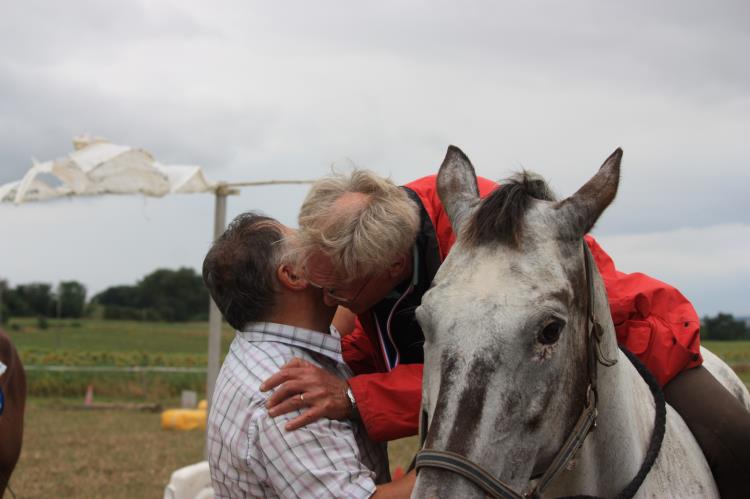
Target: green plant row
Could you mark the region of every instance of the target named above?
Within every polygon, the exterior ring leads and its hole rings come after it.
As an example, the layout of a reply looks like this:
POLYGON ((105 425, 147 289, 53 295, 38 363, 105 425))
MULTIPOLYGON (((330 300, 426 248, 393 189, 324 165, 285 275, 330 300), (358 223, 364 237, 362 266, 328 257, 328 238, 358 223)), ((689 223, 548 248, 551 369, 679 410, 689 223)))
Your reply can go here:
POLYGON ((102 373, 54 372, 28 371, 27 376, 27 390, 29 396, 44 397, 59 397, 74 398, 79 397, 83 400, 90 384, 93 389, 94 398, 142 400, 152 402, 161 402, 170 398, 179 397, 183 390, 192 390, 202 395, 206 391, 205 374, 197 373, 102 373))
POLYGON ((154 353, 142 351, 89 351, 71 350, 51 351, 44 349, 27 349, 20 352, 23 364, 30 365, 86 366, 115 366, 119 367, 136 366, 196 367, 206 367, 206 354, 191 354, 177 353, 173 354, 161 353, 154 353))

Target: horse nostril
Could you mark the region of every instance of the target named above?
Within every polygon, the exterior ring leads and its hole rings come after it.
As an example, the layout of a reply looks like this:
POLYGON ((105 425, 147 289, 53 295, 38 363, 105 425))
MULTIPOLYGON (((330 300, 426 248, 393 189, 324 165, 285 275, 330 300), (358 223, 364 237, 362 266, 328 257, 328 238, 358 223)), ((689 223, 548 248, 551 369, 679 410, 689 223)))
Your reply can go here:
POLYGON ((564 326, 564 323, 557 321, 548 324, 538 333, 537 338, 540 344, 548 345, 554 343, 558 340, 561 332, 564 326))

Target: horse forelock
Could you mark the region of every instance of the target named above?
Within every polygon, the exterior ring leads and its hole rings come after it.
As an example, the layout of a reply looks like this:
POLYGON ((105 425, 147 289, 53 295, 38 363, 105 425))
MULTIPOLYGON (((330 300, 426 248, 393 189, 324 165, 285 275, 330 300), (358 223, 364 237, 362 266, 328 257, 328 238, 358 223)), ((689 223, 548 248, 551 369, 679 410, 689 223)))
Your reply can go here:
POLYGON ((545 181, 539 176, 531 172, 524 170, 504 182, 480 203, 468 222, 462 234, 465 242, 471 246, 478 246, 498 242, 508 245, 513 248, 519 248, 524 229, 524 218, 526 213, 534 200, 549 201, 555 201, 555 196, 545 181))

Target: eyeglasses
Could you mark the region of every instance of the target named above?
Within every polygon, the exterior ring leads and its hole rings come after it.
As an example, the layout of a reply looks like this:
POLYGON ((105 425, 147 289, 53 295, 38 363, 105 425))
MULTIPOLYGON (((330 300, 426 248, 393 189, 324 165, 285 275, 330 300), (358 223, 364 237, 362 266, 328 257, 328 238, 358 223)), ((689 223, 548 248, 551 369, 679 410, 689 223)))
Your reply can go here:
POLYGON ((308 278, 307 280, 309 284, 316 288, 320 289, 333 300, 343 305, 349 305, 355 302, 361 293, 370 282, 372 278, 371 274, 363 283, 353 297, 349 298, 345 298, 338 293, 340 292, 337 288, 329 287, 325 287, 313 282, 308 278))

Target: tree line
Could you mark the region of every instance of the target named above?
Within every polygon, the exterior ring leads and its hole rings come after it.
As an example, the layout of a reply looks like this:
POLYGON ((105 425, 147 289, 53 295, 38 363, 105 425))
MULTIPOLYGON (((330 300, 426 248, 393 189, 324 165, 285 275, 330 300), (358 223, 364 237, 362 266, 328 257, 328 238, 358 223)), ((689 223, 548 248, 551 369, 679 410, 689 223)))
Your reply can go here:
MULTIPOLYGON (((93 317, 108 319, 117 319, 176 322, 207 319, 208 293, 203 284, 202 278, 194 269, 183 267, 176 270, 158 269, 142 278, 134 285, 119 285, 110 287, 95 295, 87 302, 86 298, 87 292, 84 285, 74 280, 61 282, 55 287, 47 283, 22 284, 10 289, 6 280, 0 280, 0 313, 4 323, 11 317, 70 318, 93 317)), ((731 314, 719 312, 716 316, 704 316, 701 321, 701 338, 707 340, 750 340, 750 328, 747 323, 748 319, 736 318, 731 314)))
POLYGON ((55 287, 48 283, 37 283, 21 284, 11 288, 6 281, 0 279, 0 312, 3 322, 7 322, 10 317, 67 318, 93 317, 97 318, 176 322, 207 319, 208 293, 203 284, 202 278, 194 269, 183 267, 176 270, 158 269, 142 278, 134 285, 119 285, 110 287, 86 300, 87 291, 84 285, 74 280, 61 282, 55 287))
POLYGON ((704 316, 701 321, 701 327, 700 331, 701 339, 710 340, 750 340, 750 327, 747 326, 750 321, 746 318, 736 318, 731 314, 719 312, 715 317, 704 316))

